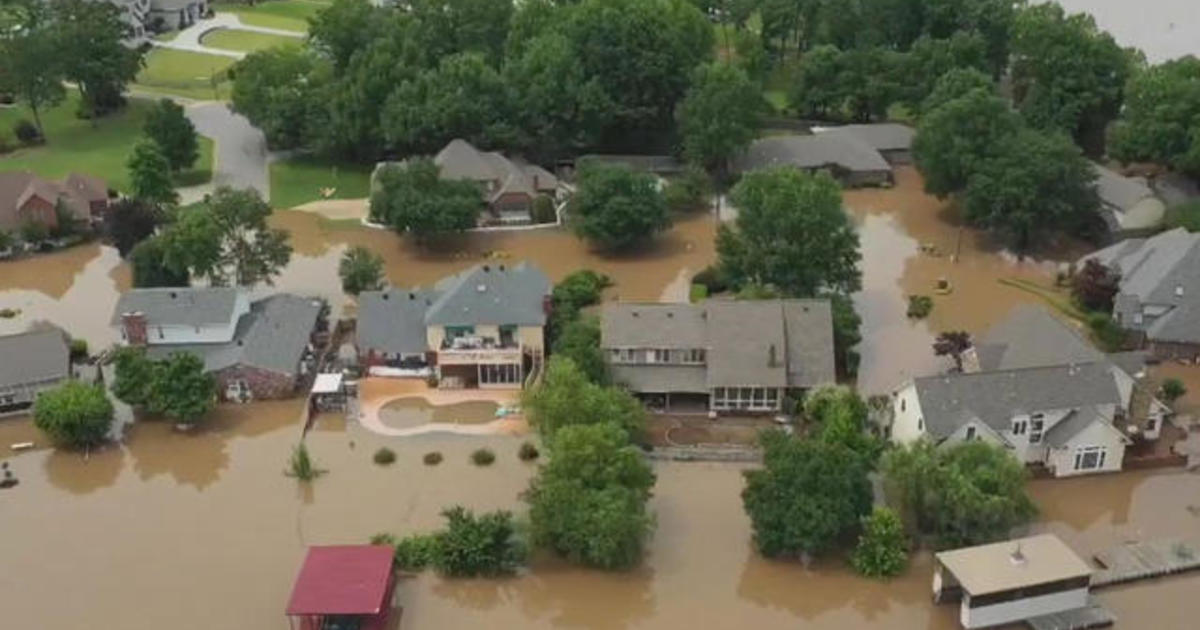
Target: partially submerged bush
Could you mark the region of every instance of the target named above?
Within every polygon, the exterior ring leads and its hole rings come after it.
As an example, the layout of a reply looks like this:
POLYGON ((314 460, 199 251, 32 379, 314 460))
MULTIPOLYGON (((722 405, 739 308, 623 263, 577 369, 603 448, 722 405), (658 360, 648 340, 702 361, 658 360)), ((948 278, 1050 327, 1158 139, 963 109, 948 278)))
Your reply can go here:
POLYGON ((71 339, 69 347, 69 355, 72 361, 79 361, 88 357, 88 342, 84 339, 71 339))
POLYGON ((440 463, 443 459, 442 453, 436 451, 426 453, 423 457, 424 464, 429 465, 436 465, 440 463))
POLYGON ((538 458, 540 454, 538 449, 533 443, 526 441, 521 444, 518 451, 518 457, 523 461, 530 461, 538 458))
POLYGON ((426 568, 433 561, 436 545, 436 537, 428 534, 415 534, 401 540, 395 544, 394 564, 398 568, 410 571, 420 571, 426 568))
POLYGON ((289 466, 284 474, 302 481, 311 481, 326 473, 326 470, 318 468, 311 458, 304 442, 300 442, 294 449, 289 461, 289 466))
POLYGON ((374 453, 373 458, 374 463, 381 465, 388 465, 393 463, 396 459, 396 455, 394 451, 386 447, 381 447, 374 453))
POLYGON ((487 448, 480 448, 471 453, 471 459, 473 463, 478 466, 487 466, 491 464, 495 461, 495 456, 493 451, 487 448))
POLYGON ((915 319, 923 319, 929 315, 933 308, 933 302, 931 297, 923 295, 911 295, 907 297, 909 301, 907 312, 907 317, 915 319))

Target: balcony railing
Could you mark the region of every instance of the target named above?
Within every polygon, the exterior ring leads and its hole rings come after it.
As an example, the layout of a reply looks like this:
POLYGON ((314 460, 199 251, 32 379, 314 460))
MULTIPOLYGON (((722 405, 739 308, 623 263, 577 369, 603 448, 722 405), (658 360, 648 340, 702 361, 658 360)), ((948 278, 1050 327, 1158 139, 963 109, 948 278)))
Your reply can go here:
POLYGON ((444 340, 438 354, 438 362, 442 365, 485 364, 503 364, 520 363, 524 349, 516 341, 503 341, 492 338, 474 337, 459 337, 453 340, 444 340))

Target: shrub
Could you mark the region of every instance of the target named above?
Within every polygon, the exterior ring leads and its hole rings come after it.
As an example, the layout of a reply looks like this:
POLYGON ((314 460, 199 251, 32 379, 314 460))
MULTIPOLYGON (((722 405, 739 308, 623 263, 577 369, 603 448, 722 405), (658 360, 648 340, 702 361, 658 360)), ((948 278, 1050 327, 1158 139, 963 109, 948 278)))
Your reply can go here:
POLYGON ((695 283, 691 285, 689 293, 689 301, 693 303, 700 302, 707 299, 709 292, 708 287, 702 284, 695 283))
POLYGON ((373 458, 374 463, 381 465, 388 465, 393 463, 396 459, 396 455, 394 451, 386 447, 381 447, 374 453, 373 458))
POLYGON ((533 443, 526 441, 521 444, 518 451, 518 457, 523 461, 530 461, 538 458, 540 454, 538 449, 533 443))
POLYGON ((1172 404, 1187 393, 1187 389, 1181 380, 1176 378, 1168 378, 1162 383, 1160 391, 1162 396, 1168 404, 1172 404))
POLYGON ((909 302, 907 312, 907 317, 915 319, 923 319, 929 315, 933 308, 933 302, 931 297, 923 295, 908 295, 909 302))
POLYGON ((39 144, 42 140, 40 132, 34 124, 26 119, 20 119, 13 125, 13 134, 22 144, 27 145, 39 144))
POLYGON ((103 387, 88 385, 78 381, 68 381, 59 387, 43 392, 38 397, 34 406, 34 425, 58 443, 67 447, 76 448, 98 444, 106 438, 113 419, 113 406, 105 394, 103 387))
POLYGON ((435 451, 426 453, 423 457, 424 464, 432 466, 440 464, 443 459, 442 453, 435 451))
POLYGON ((1166 225, 1170 228, 1182 227, 1191 232, 1200 232, 1200 200, 1193 200, 1171 207, 1166 214, 1166 225))
POLYGON ((712 187, 710 179, 703 169, 694 165, 689 165, 680 176, 670 181, 663 191, 663 196, 669 209, 674 212, 689 212, 707 209, 712 187))
POLYGON ((901 521, 894 511, 885 507, 876 507, 870 516, 863 518, 863 530, 850 559, 853 567, 863 576, 879 578, 895 576, 902 572, 908 563, 907 552, 908 545, 901 521))
POLYGON ((1096 343, 1104 352, 1117 352, 1124 346, 1125 334, 1122 328, 1108 315, 1104 313, 1094 313, 1088 316, 1087 325, 1096 343))
POLYGON ((531 218, 534 223, 554 223, 557 219, 557 215, 554 204, 554 200, 550 197, 546 195, 539 195, 533 201, 531 209, 531 218))
POLYGON ((406 537, 395 544, 394 564, 398 568, 410 571, 421 571, 431 564, 436 553, 437 539, 435 535, 425 534, 417 534, 406 537))
POLYGON ((693 277, 693 283, 706 286, 709 294, 721 293, 729 289, 729 283, 724 273, 715 265, 710 265, 702 270, 693 277))
POLYGON ((82 339, 71 339, 69 346, 70 352, 70 357, 73 362, 88 358, 88 345, 86 340, 82 339))
POLYGON ((494 576, 513 573, 524 561, 526 556, 524 547, 517 538, 511 512, 504 511, 491 512, 476 516, 473 512, 457 506, 441 512, 447 520, 446 528, 434 535, 431 562, 442 575, 453 577, 494 576))
POLYGON ((487 448, 481 448, 474 451, 471 455, 471 459, 474 464, 478 466, 487 466, 491 464, 495 461, 495 457, 494 452, 487 448))

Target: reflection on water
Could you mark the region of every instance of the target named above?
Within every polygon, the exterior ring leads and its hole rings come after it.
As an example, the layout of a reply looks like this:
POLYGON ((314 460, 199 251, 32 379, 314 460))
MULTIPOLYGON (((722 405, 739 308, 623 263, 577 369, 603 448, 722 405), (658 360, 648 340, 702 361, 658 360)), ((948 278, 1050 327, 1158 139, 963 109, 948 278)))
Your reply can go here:
POLYGON ((435 406, 423 397, 405 397, 390 402, 380 409, 380 418, 385 425, 395 428, 411 428, 431 423, 476 424, 495 420, 498 405, 491 401, 471 401, 435 406))

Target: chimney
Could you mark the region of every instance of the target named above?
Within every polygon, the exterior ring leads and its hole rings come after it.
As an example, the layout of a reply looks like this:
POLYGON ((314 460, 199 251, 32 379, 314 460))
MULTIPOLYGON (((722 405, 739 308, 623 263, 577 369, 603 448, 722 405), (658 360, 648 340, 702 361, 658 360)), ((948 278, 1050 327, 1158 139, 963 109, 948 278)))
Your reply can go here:
POLYGON ((551 295, 544 295, 542 299, 542 309, 544 314, 548 317, 551 315, 554 309, 553 306, 553 300, 551 295))
POLYGON ((144 346, 148 343, 147 320, 145 314, 139 311, 122 313, 121 319, 124 335, 128 344, 132 346, 144 346))

